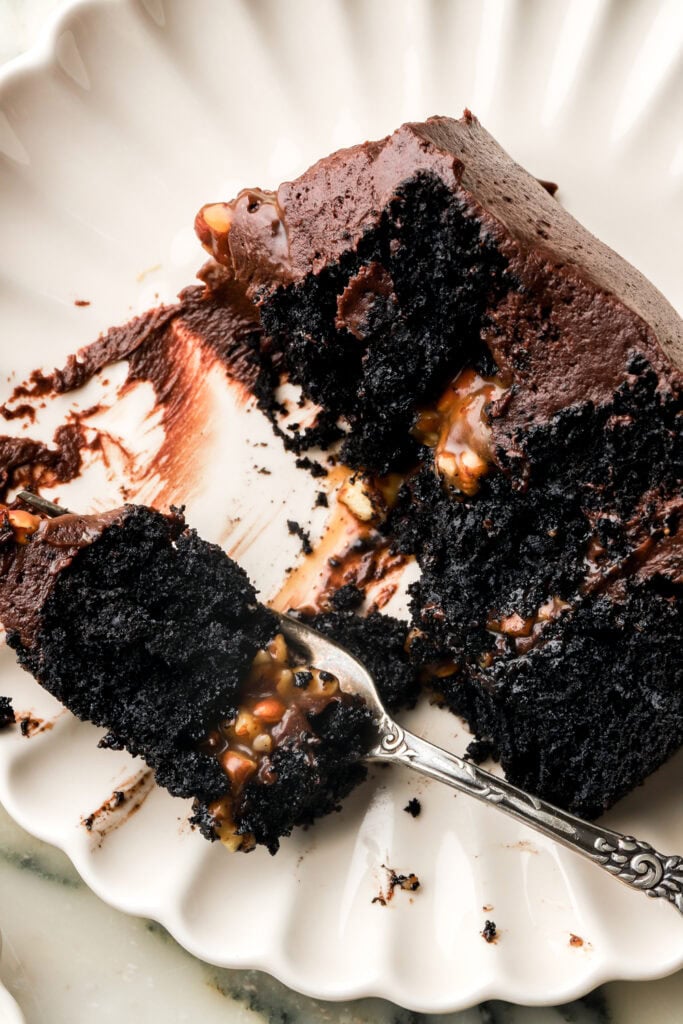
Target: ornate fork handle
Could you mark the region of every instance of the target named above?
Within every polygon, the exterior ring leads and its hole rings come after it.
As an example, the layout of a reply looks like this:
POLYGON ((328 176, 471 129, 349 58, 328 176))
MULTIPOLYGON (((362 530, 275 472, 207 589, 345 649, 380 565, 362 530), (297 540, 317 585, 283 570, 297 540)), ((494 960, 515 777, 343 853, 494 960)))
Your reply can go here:
POLYGON ((666 856, 655 850, 650 844, 583 820, 517 788, 468 762, 406 731, 387 716, 379 723, 379 740, 370 755, 372 760, 399 762, 427 776, 434 778, 497 808, 585 857, 630 887, 651 897, 666 899, 683 915, 683 857, 676 855, 666 856))

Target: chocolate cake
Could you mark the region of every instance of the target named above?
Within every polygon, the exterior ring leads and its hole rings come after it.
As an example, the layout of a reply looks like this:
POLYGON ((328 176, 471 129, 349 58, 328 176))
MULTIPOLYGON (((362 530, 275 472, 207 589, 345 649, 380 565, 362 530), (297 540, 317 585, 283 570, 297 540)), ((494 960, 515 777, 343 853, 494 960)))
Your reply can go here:
POLYGON ((100 515, 41 518, 20 507, 0 509, 0 618, 21 665, 78 717, 109 729, 99 745, 142 755, 160 783, 176 796, 195 798, 194 821, 208 838, 221 838, 228 846, 247 850, 259 842, 275 853, 280 837, 338 807, 339 801, 366 775, 360 759, 369 740, 370 713, 360 699, 343 693, 333 675, 314 667, 294 668, 275 616, 259 603, 246 574, 218 548, 187 528, 179 511, 165 515, 144 506, 129 505, 100 515))
POLYGON ((274 193, 248 188, 230 202, 208 204, 197 215, 198 236, 213 258, 257 307, 261 331, 257 394, 285 443, 296 450, 337 441, 339 458, 357 474, 366 498, 384 496, 368 514, 395 548, 418 558, 422 578, 412 586, 409 652, 424 681, 499 754, 508 779, 583 815, 596 816, 665 760, 683 741, 683 711, 681 530, 683 329, 680 318, 652 284, 574 221, 546 187, 517 165, 468 112, 458 121, 440 117, 404 126, 388 138, 335 153, 274 193), (286 378, 320 409, 315 423, 305 429, 282 429, 275 389, 286 378))

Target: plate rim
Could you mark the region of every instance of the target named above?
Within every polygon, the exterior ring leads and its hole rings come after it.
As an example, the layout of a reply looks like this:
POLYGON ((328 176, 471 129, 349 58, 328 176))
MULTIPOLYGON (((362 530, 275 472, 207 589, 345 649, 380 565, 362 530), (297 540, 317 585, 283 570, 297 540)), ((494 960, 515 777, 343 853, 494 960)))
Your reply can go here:
MULTIPOLYGON (((76 830, 72 841, 45 828, 25 816, 11 793, 9 778, 11 765, 0 763, 0 802, 15 822, 32 836, 62 851, 68 858, 87 887, 102 901, 116 910, 132 916, 157 921, 188 952, 202 961, 221 968, 262 971, 299 993, 310 998, 338 1002, 378 997, 394 1003, 395 998, 384 981, 373 984, 338 983, 333 990, 328 987, 323 993, 313 985, 308 985, 302 975, 294 970, 288 970, 284 959, 270 955, 241 961, 233 957, 222 959, 206 956, 193 940, 182 936, 182 921, 170 909, 166 910, 155 904, 145 905, 141 899, 111 898, 90 869, 90 860, 82 855, 83 845, 76 830)), ((398 1005, 412 1012, 438 1014, 463 1011, 490 1000, 500 1000, 523 1006, 536 1007, 557 1006, 581 998, 604 984, 625 981, 652 981, 669 976, 681 969, 683 957, 679 953, 659 970, 623 971, 616 973, 604 963, 591 966, 576 975, 574 980, 546 995, 530 996, 514 991, 511 985, 503 987, 498 979, 471 987, 459 997, 408 1000, 402 998, 398 1005)))

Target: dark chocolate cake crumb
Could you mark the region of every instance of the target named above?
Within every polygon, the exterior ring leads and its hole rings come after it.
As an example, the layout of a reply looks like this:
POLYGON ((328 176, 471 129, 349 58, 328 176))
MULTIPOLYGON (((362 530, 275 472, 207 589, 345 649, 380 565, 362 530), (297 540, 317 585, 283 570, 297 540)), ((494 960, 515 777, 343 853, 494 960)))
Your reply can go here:
POLYGON ((305 456, 303 456, 296 459, 296 466, 306 470, 315 478, 321 478, 328 475, 327 469, 320 463, 305 456))
POLYGON ((303 553, 307 555, 311 554, 313 549, 308 532, 297 522, 293 520, 287 520, 287 525, 289 533, 293 535, 298 536, 301 541, 303 553))
POLYGON ((346 584, 341 587, 332 594, 330 600, 333 609, 337 611, 352 611, 358 608, 364 602, 364 595, 362 590, 353 584, 346 584))
POLYGON ((207 804, 195 801, 193 808, 193 812, 188 821, 193 829, 197 829, 202 836, 212 842, 217 841, 218 837, 216 831, 216 822, 214 817, 209 810, 207 804))
POLYGON ((315 503, 316 507, 322 507, 327 508, 329 505, 328 497, 325 491, 318 491, 316 497, 315 503))
POLYGON ((489 759, 497 760, 499 755, 496 746, 493 741, 487 738, 476 738, 469 743, 465 752, 465 759, 473 762, 478 765, 489 759))
POLYGON ((8 697, 0 696, 0 730, 8 727, 16 722, 16 718, 11 699, 8 697))
POLYGON ((557 192, 559 187, 557 183, 553 181, 542 179, 537 179, 542 186, 550 195, 554 197, 557 192))
POLYGON ((498 936, 497 928, 495 922, 490 920, 486 920, 481 934, 487 943, 493 943, 497 940, 498 936))
POLYGON ((422 808, 421 802, 416 798, 411 798, 408 803, 404 808, 404 811, 410 814, 413 818, 417 818, 420 815, 422 808))
POLYGON ((119 750, 125 749, 125 743, 117 736, 113 732, 109 731, 98 741, 98 748, 102 749, 119 750))
POLYGON ((390 885, 394 888, 398 887, 405 891, 414 892, 420 888, 421 882, 415 873, 403 874, 397 874, 392 871, 390 881, 390 885))

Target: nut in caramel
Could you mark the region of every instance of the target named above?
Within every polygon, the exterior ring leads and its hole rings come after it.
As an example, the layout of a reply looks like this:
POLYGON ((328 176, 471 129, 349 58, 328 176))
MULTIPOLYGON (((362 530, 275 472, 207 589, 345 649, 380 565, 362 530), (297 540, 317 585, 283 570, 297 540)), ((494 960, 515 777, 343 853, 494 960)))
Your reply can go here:
POLYGON ((41 517, 20 509, 10 509, 5 506, 0 506, 0 522, 7 522, 13 532, 15 540, 21 544, 25 544, 29 536, 36 532, 41 522, 41 517))

